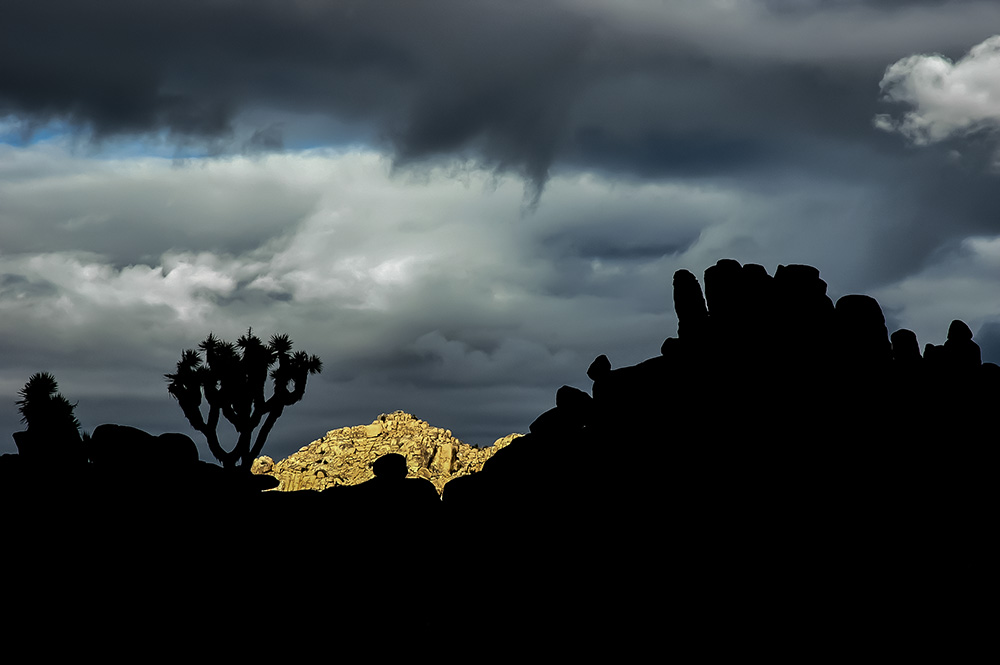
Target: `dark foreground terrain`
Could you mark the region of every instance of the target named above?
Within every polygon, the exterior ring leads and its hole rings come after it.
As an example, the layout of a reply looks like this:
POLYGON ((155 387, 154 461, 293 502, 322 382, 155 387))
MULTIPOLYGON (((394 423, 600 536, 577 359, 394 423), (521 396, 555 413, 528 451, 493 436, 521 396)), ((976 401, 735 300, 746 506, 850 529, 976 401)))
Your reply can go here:
POLYGON ((992 600, 996 591, 996 420, 1000 394, 1000 367, 982 361, 968 325, 952 321, 945 345, 920 347, 912 332, 889 332, 877 301, 857 294, 832 303, 816 268, 781 265, 772 277, 761 267, 722 260, 704 273, 704 291, 693 274, 678 271, 672 283, 679 327, 655 358, 617 369, 602 355, 587 370, 590 392, 564 386, 523 436, 493 456, 479 473, 450 481, 441 501, 428 481, 408 479, 397 455, 382 457, 370 482, 318 492, 264 492, 268 479, 229 473, 199 460, 179 434, 160 438, 115 426, 95 429, 91 457, 4 456, 0 470, 6 518, 3 543, 8 635, 110 650, 189 653, 191 643, 228 657, 285 658, 455 654, 477 662, 502 653, 705 661, 748 656, 794 660, 924 657, 961 660, 992 646, 992 600), (73 469, 72 479, 55 488, 46 479, 59 462, 73 469), (637 458, 612 453, 648 440, 637 458))

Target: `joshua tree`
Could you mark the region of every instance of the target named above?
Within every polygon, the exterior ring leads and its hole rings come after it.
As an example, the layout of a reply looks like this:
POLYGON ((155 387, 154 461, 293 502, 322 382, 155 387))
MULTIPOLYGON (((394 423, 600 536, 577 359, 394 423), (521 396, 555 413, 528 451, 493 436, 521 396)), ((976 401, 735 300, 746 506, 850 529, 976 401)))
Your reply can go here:
POLYGON ((80 423, 74 415, 76 405, 69 402, 58 390, 58 385, 54 376, 46 372, 33 374, 19 393, 20 399, 16 403, 27 431, 14 433, 14 440, 22 457, 35 459, 54 458, 66 462, 86 462, 86 456, 80 431, 80 423))
POLYGON ((300 351, 292 353, 292 343, 287 335, 274 335, 266 345, 250 330, 234 344, 221 340, 211 334, 198 346, 205 359, 195 350, 184 350, 175 374, 165 374, 169 382, 168 391, 179 403, 186 417, 193 427, 204 434, 213 455, 228 469, 249 473, 253 460, 259 455, 274 424, 286 407, 303 398, 308 375, 319 373, 322 367, 320 359, 300 351), (216 431, 220 414, 232 423, 238 434, 236 446, 227 452, 221 445, 216 431), (269 370, 273 383, 273 395, 266 399, 264 393, 269 370), (203 414, 201 405, 203 395, 208 407, 207 418, 203 414), (259 425, 260 430, 252 442, 253 432, 259 425))

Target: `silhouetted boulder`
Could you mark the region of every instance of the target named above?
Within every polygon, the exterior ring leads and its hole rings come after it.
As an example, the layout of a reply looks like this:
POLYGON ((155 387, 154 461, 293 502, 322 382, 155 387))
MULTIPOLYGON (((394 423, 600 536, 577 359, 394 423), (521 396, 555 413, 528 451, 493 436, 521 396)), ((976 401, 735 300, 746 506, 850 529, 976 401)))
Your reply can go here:
POLYGON ((968 371, 977 369, 982 363, 980 346, 973 341, 973 333, 966 323, 960 320, 954 320, 950 325, 944 348, 948 363, 957 370, 968 371))
POLYGON ((742 275, 744 304, 741 314, 743 318, 741 328, 744 338, 743 351, 751 357, 744 359, 755 365, 760 365, 756 361, 762 357, 770 356, 773 352, 767 345, 768 338, 773 334, 772 327, 775 317, 775 295, 773 279, 760 264, 745 264, 742 269, 742 275))
POLYGON ((893 354, 883 313, 878 303, 874 298, 864 295, 846 295, 839 299, 836 305, 838 354, 840 361, 846 363, 853 368, 861 368, 866 371, 881 371, 892 360, 893 354))
POLYGON ((702 290, 695 276, 686 270, 678 270, 673 276, 673 290, 674 306, 678 321, 678 336, 682 339, 704 339, 708 334, 708 312, 702 290))
POLYGON ((730 259, 723 259, 707 269, 704 274, 705 294, 709 315, 709 323, 712 335, 713 353, 719 362, 743 364, 747 357, 748 346, 752 341, 747 334, 750 321, 747 315, 753 306, 753 295, 748 293, 743 268, 739 263, 730 259))
POLYGON ((967 341, 972 341, 973 337, 972 330, 962 320, 953 320, 950 325, 948 331, 947 340, 959 343, 967 341))
POLYGON ((564 412, 569 422, 575 423, 577 427, 583 427, 588 423, 593 415, 593 398, 585 392, 576 388, 564 385, 556 392, 556 402, 557 408, 564 412))
POLYGON ((714 325, 729 327, 739 326, 746 304, 746 294, 744 290, 743 270, 741 265, 736 261, 731 259, 723 259, 707 269, 704 275, 704 294, 709 315, 714 325))
POLYGON ((666 356, 682 352, 683 346, 677 338, 671 337, 667 337, 661 345, 660 354, 666 356))
POLYGON ((606 355, 600 355, 591 364, 587 371, 587 376, 593 381, 597 381, 608 376, 612 369, 610 361, 606 355))
POLYGON ((94 463, 103 468, 125 469, 130 468, 147 470, 149 466, 156 465, 158 452, 154 436, 138 428, 116 424, 101 424, 93 431, 90 444, 90 458, 94 463))
POLYGON ((918 364, 922 359, 920 352, 918 340, 915 333, 907 329, 901 329, 893 332, 890 338, 892 353, 892 357, 895 362, 905 365, 911 365, 918 364))
POLYGON ((197 446, 191 437, 185 434, 173 432, 167 432, 156 436, 156 445, 160 450, 160 459, 169 466, 181 466, 193 464, 199 461, 199 455, 197 446))
POLYGON ((432 483, 424 478, 407 478, 407 465, 405 456, 397 453, 392 453, 383 456, 372 463, 372 469, 375 474, 373 479, 356 487, 365 487, 369 492, 369 497, 384 508, 404 512, 418 510, 422 507, 432 509, 440 503, 440 496, 432 483))
POLYGON ((556 407, 543 413, 534 420, 529 427, 530 432, 537 435, 545 435, 557 439, 569 439, 577 436, 596 416, 593 398, 588 394, 578 389, 564 385, 556 392, 556 407))
POLYGON ((937 369, 948 366, 947 355, 943 345, 937 345, 926 343, 924 349, 923 358, 930 369, 937 369))
POLYGON ((743 277, 747 285, 747 290, 755 294, 766 289, 772 278, 762 265, 749 263, 743 266, 743 277))
POLYGON ((400 480, 406 477, 407 471, 406 458, 398 453, 393 453, 382 456, 372 463, 371 467, 376 477, 386 481, 393 481, 400 480))
POLYGON ((789 265, 779 265, 774 276, 774 281, 783 298, 790 303, 796 303, 803 311, 818 310, 816 311, 832 310, 833 304, 827 296, 827 283, 821 279, 819 270, 813 266, 794 264, 789 265))
POLYGON ((536 434, 560 434, 569 429, 575 429, 575 424, 566 412, 555 407, 541 414, 529 425, 529 432, 536 434))
MULTIPOLYGON (((88 451, 96 473, 100 475, 101 481, 121 488, 145 489, 166 484, 181 484, 198 483, 216 486, 216 479, 211 477, 206 480, 204 471, 199 466, 199 456, 197 446, 189 436, 181 433, 166 433, 156 436, 135 427, 117 424, 102 424, 95 429, 90 439, 88 451)), ((269 481, 261 481, 250 478, 240 481, 241 485, 252 484, 264 490, 270 487, 269 481)))
POLYGON ((826 294, 828 284, 820 278, 818 270, 812 266, 798 265, 780 265, 775 272, 773 280, 777 309, 775 313, 781 326, 801 330, 811 330, 821 333, 832 333, 831 326, 835 306, 826 294))

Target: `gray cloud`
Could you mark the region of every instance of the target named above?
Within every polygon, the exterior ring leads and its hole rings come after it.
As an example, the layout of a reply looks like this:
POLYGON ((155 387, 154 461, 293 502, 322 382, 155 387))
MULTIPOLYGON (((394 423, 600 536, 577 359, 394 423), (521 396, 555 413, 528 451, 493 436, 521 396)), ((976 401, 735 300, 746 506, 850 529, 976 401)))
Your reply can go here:
MULTIPOLYGON (((697 211, 705 197, 681 187, 614 184, 594 177, 557 179, 534 224, 521 225, 519 188, 515 181, 498 182, 486 171, 469 171, 463 184, 447 170, 428 172, 421 179, 392 174, 388 163, 376 154, 320 152, 175 165, 168 160, 143 158, 85 165, 66 152, 62 156, 79 170, 74 177, 51 180, 43 174, 21 180, 12 204, 60 200, 78 191, 77 180, 98 176, 106 185, 90 192, 94 203, 127 200, 137 169, 168 190, 178 180, 195 201, 222 187, 235 200, 253 193, 264 179, 314 202, 308 215, 242 251, 243 229, 237 225, 216 227, 223 252, 167 250, 152 260, 120 264, 116 252, 22 249, 1 255, 0 331, 6 341, 0 358, 8 401, 7 429, 17 429, 12 403, 19 383, 34 371, 53 371, 68 397, 81 400, 80 417, 89 428, 111 416, 115 399, 128 406, 133 425, 186 430, 179 412, 165 395, 161 379, 185 349, 195 346, 209 331, 233 339, 251 326, 262 334, 287 331, 301 348, 322 356, 328 369, 312 383, 308 394, 326 407, 294 428, 316 436, 336 424, 372 419, 372 403, 391 409, 440 405, 441 395, 461 390, 464 397, 449 402, 485 417, 480 423, 469 416, 447 425, 486 444, 507 432, 486 432, 487 423, 506 422, 506 429, 523 429, 535 414, 523 395, 551 390, 568 381, 579 382, 592 357, 610 350, 598 340, 616 332, 626 347, 642 336, 650 354, 670 331, 670 310, 662 290, 668 279, 657 269, 646 290, 634 293, 624 276, 657 262, 657 255, 600 251, 600 221, 612 219, 651 236, 666 201, 686 206, 692 228, 707 221, 697 211), (588 210, 594 241, 587 270, 569 280, 550 262, 551 238, 567 233, 580 210, 588 210), (496 413, 488 413, 493 394, 500 395, 496 413), (655 314, 648 314, 655 290, 655 314), (354 403, 360 394, 373 401, 354 403)), ((74 234, 73 228, 48 223, 54 246, 73 243, 57 236, 74 234)), ((115 233, 96 233, 93 244, 115 247, 115 233)), ((19 149, 21 153, 44 151, 58 163, 49 146, 19 149)), ((53 163, 52 172, 65 174, 67 167, 53 163)), ((294 209, 293 196, 277 196, 294 209)), ((141 246, 145 226, 132 239, 141 246)), ((638 360, 633 350, 619 362, 638 360)), ((58 219, 61 207, 47 212, 58 219)))
POLYGON ((143 161, 91 160, 48 145, 47 149, 24 151, 0 144, 0 223, 3 227, 3 251, 9 253, 76 250, 102 253, 118 266, 153 259, 168 250, 244 252, 281 233, 304 217, 318 200, 304 196, 282 180, 294 175, 269 174, 249 187, 234 189, 230 180, 219 175, 225 161, 209 162, 200 167, 179 169, 160 158, 143 161))
MULTIPOLYGON (((250 327, 259 333, 288 332, 299 347, 323 357, 327 369, 311 383, 306 401, 277 433, 270 452, 282 456, 334 426, 369 421, 381 411, 403 407, 482 444, 527 425, 563 383, 589 387, 584 371, 594 357, 606 352, 618 367, 657 354, 660 342, 676 330, 669 290, 672 273, 682 267, 698 273, 723 255, 775 268, 780 263, 803 262, 820 266, 834 296, 859 290, 879 295, 894 323, 914 328, 927 342, 953 318, 964 317, 973 327, 990 320, 993 286, 987 268, 994 252, 988 235, 964 244, 964 253, 939 256, 931 273, 886 273, 887 226, 871 223, 894 204, 878 190, 848 180, 796 178, 764 187, 759 182, 706 178, 661 181, 614 179, 593 172, 556 175, 531 220, 521 219, 519 184, 476 169, 395 173, 377 153, 316 151, 261 158, 238 157, 180 164, 148 157, 92 163, 42 145, 11 150, 30 163, 34 152, 46 154, 53 179, 41 171, 16 180, 12 206, 76 197, 81 210, 128 200, 138 171, 168 191, 179 181, 193 202, 221 188, 237 209, 267 181, 276 201, 295 212, 296 222, 278 225, 248 247, 240 224, 218 225, 202 251, 165 250, 150 260, 121 264, 115 251, 43 250, 0 254, 3 381, 7 430, 18 429, 13 403, 20 384, 34 371, 53 371, 88 427, 128 415, 129 422, 153 430, 187 430, 178 409, 167 397, 161 379, 185 348, 193 347, 210 331, 231 340, 250 327), (938 274, 969 277, 970 255, 981 268, 959 299, 938 274), (89 198, 79 193, 80 180, 103 182, 89 198), (949 311, 931 308, 929 303, 949 303, 949 311), (310 202, 304 215, 297 200, 310 202)), ((52 233, 51 245, 61 247, 73 228, 36 219, 52 233)), ((115 233, 95 233, 94 248, 116 247, 115 233)), ((142 255, 144 226, 137 228, 133 241, 142 255)))
POLYGON ((699 273, 723 256, 765 265, 810 263, 820 267, 834 297, 860 291, 880 297, 892 325, 914 328, 922 340, 939 343, 951 318, 963 318, 990 340, 998 316, 991 259, 999 232, 992 146, 958 136, 920 149, 872 127, 872 117, 889 110, 878 89, 889 65, 915 53, 941 52, 959 73, 963 55, 987 38, 1000 13, 993 2, 563 2, 222 2, 66 4, 59 12, 15 0, 0 5, 0 142, 0 404, 0 427, 18 429, 13 397, 31 372, 53 371, 87 427, 122 418, 153 431, 187 430, 179 410, 167 397, 161 375, 210 331, 233 339, 251 326, 262 335, 287 331, 298 347, 323 357, 326 368, 277 428, 268 449, 280 457, 332 427, 370 421, 382 410, 406 409, 480 444, 527 426, 564 382, 587 388, 586 366, 603 352, 618 366, 647 359, 675 329, 669 279, 679 267, 699 273), (523 180, 534 208, 523 215, 523 180))

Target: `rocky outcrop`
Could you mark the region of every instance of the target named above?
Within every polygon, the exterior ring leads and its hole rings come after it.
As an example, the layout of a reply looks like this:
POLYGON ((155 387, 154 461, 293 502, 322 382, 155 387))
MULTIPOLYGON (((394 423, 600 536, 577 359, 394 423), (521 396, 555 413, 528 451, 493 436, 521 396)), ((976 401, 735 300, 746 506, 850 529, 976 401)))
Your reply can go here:
POLYGON ((370 464, 384 455, 395 453, 406 458, 407 477, 428 479, 440 494, 448 480, 477 472, 490 457, 520 435, 512 434, 499 439, 491 446, 481 448, 461 442, 448 430, 432 426, 408 413, 397 411, 390 414, 383 414, 370 424, 330 430, 324 437, 303 447, 297 452, 278 462, 267 456, 257 458, 253 465, 253 474, 273 476, 279 480, 279 491, 321 490, 340 485, 344 486, 357 485, 375 477, 370 464))

